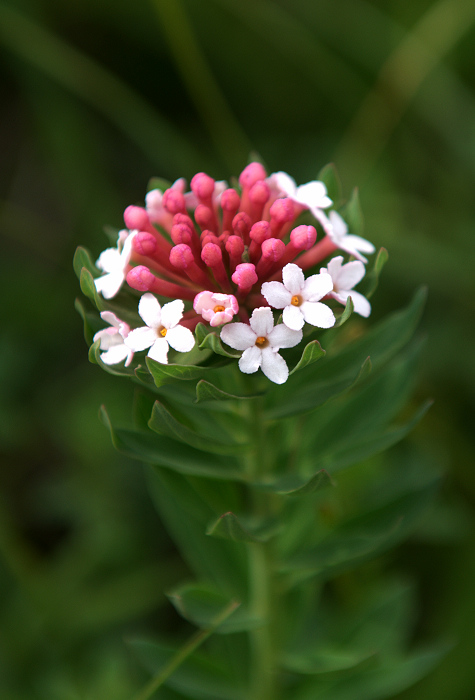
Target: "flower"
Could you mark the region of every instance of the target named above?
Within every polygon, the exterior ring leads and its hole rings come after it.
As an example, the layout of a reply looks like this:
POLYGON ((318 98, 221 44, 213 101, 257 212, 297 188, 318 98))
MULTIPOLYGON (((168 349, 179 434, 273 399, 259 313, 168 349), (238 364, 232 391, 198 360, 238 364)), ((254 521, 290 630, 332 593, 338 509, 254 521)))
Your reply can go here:
POLYGON ((319 301, 333 290, 332 278, 328 273, 324 272, 310 276, 305 280, 302 270, 297 264, 289 263, 282 270, 283 283, 275 281, 266 282, 262 285, 261 292, 270 306, 279 309, 283 309, 283 322, 289 328, 295 331, 300 330, 306 322, 316 327, 328 328, 334 325, 335 317, 331 309, 319 301))
POLYGON ((281 348, 288 348, 296 346, 301 340, 303 335, 301 330, 292 330, 283 324, 275 326, 271 309, 267 307, 259 307, 253 310, 249 325, 242 323, 233 323, 223 327, 220 334, 221 338, 226 344, 235 349, 244 351, 239 361, 239 367, 242 372, 248 374, 254 373, 260 368, 265 375, 274 383, 281 384, 287 380, 289 372, 286 362, 277 351, 281 348))
POLYGON ((110 327, 99 331, 95 334, 93 340, 94 342, 100 339, 100 349, 104 351, 100 356, 101 360, 107 365, 117 364, 125 360, 125 367, 129 366, 132 360, 134 354, 133 350, 126 345, 125 341, 130 331, 130 327, 113 313, 109 311, 103 311, 100 315, 103 320, 110 324, 110 327))
POLYGON ((352 261, 342 265, 343 260, 343 256, 338 256, 329 261, 327 268, 321 268, 320 272, 330 274, 333 282, 333 291, 329 293, 332 298, 345 305, 349 296, 351 297, 354 305, 354 311, 364 317, 368 317, 371 312, 371 306, 369 302, 361 293, 357 292, 352 289, 365 276, 365 265, 359 260, 352 261))
POLYGON ((328 235, 337 248, 343 250, 364 263, 369 261, 360 253, 372 253, 376 250, 373 244, 359 236, 352 234, 348 234, 348 226, 341 216, 335 211, 331 211, 329 215, 329 225, 325 229, 328 235))
POLYGON ((120 289, 125 279, 132 254, 132 241, 137 232, 130 232, 126 230, 121 230, 119 234, 116 248, 109 248, 103 251, 96 262, 96 266, 106 273, 94 280, 95 285, 97 292, 102 294, 105 299, 109 299, 115 296, 120 289))
POLYGON ((201 314, 204 319, 209 322, 211 326, 215 327, 229 322, 238 311, 239 307, 236 297, 233 295, 214 293, 210 291, 203 291, 196 295, 193 303, 193 307, 196 313, 201 314))
POLYGON ((183 315, 184 303, 178 299, 165 304, 162 308, 156 297, 150 293, 146 293, 140 298, 138 311, 146 326, 138 328, 130 332, 126 339, 127 346, 134 351, 139 351, 149 348, 148 356, 163 364, 168 364, 167 354, 170 346, 178 352, 187 352, 193 348, 195 341, 192 332, 187 328, 178 324, 183 315))

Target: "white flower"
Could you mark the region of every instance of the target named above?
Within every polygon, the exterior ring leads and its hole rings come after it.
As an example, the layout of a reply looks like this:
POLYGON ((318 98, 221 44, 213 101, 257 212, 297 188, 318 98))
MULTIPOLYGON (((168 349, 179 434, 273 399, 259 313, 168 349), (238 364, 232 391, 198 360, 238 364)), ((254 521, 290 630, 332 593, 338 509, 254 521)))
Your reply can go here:
POLYGON ((354 286, 361 281, 365 274, 365 265, 359 260, 352 261, 342 265, 343 260, 343 256, 337 256, 329 261, 327 268, 321 268, 320 272, 330 274, 333 282, 333 290, 329 295, 342 304, 346 305, 348 297, 351 297, 354 307, 354 311, 364 317, 368 317, 371 312, 371 306, 368 300, 360 293, 353 290, 354 286))
POLYGON ((244 351, 239 361, 239 367, 242 372, 248 374, 254 373, 260 368, 265 375, 274 383, 281 384, 287 380, 289 372, 286 362, 278 353, 278 349, 294 347, 302 340, 302 331, 291 330, 282 323, 274 327, 273 315, 271 309, 267 307, 260 307, 253 310, 249 325, 242 323, 232 323, 223 327, 220 335, 222 340, 232 348, 244 351))
POLYGON ((221 293, 214 293, 210 291, 204 291, 197 294, 193 302, 193 307, 196 313, 199 314, 214 327, 230 322, 239 309, 238 303, 235 296, 221 293))
POLYGON ((280 196, 284 195, 306 208, 310 209, 315 218, 325 227, 328 223, 328 219, 322 210, 332 205, 332 200, 328 197, 326 187, 323 182, 315 180, 299 186, 297 186, 295 180, 285 172, 280 171, 270 175, 267 180, 272 189, 277 190, 280 196))
POLYGON ((119 232, 117 244, 117 248, 109 248, 103 251, 97 261, 95 265, 106 273, 94 280, 95 285, 97 292, 102 294, 104 298, 109 299, 115 296, 120 289, 126 277, 128 267, 132 254, 132 241, 137 232, 131 232, 124 230, 119 232))
POLYGON ((282 269, 283 284, 276 281, 266 282, 262 284, 261 292, 272 308, 283 309, 283 323, 293 330, 300 330, 305 322, 321 328, 328 328, 333 326, 335 322, 335 317, 331 309, 319 301, 333 290, 333 284, 331 276, 327 273, 314 274, 305 280, 303 272, 299 266, 293 263, 289 263, 282 269))
POLYGON ((106 352, 101 353, 100 357, 103 362, 108 365, 117 364, 125 360, 125 367, 129 366, 132 360, 134 353, 124 342, 130 331, 130 327, 113 313, 109 311, 103 311, 100 315, 103 320, 110 324, 110 327, 99 331, 94 335, 94 342, 100 339, 100 349, 106 352))
POLYGON ((126 340, 127 346, 135 352, 150 348, 148 356, 163 364, 168 364, 167 354, 170 346, 178 352, 188 352, 193 348, 195 341, 193 334, 189 329, 178 324, 183 315, 184 302, 180 299, 164 304, 163 309, 156 297, 150 293, 146 293, 140 298, 138 310, 139 314, 146 324, 146 326, 138 328, 130 332, 126 340))
POLYGON ((331 211, 329 217, 329 226, 324 227, 326 232, 337 247, 365 263, 369 261, 360 253, 373 253, 375 249, 374 245, 362 237, 352 234, 348 234, 348 226, 340 215, 335 211, 331 211))

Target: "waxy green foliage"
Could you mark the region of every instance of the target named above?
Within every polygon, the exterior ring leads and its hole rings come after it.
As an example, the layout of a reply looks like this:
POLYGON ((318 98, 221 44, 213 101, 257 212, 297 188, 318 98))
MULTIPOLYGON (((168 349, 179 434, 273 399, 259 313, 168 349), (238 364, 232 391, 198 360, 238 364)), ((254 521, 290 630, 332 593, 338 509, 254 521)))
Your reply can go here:
MULTIPOLYGON (((287 383, 274 385, 262 375, 245 376, 237 370, 237 354, 223 345, 217 332, 201 323, 196 328, 196 347, 179 362, 163 365, 147 357, 144 364, 105 366, 101 360, 98 341, 91 346, 90 359, 108 372, 131 380, 136 386, 136 424, 118 427, 103 407, 101 414, 117 450, 146 464, 150 493, 167 528, 192 573, 192 579, 167 594, 179 615, 199 630, 180 646, 163 641, 133 641, 131 647, 155 676, 155 687, 172 689, 175 698, 248 699, 257 662, 253 645, 268 644, 268 670, 277 681, 269 699, 326 700, 383 699, 413 683, 439 660, 443 648, 406 652, 411 623, 407 605, 407 587, 387 582, 379 562, 372 596, 355 609, 342 598, 336 608, 324 589, 343 576, 351 577, 356 591, 361 585, 359 574, 368 561, 377 559, 415 531, 434 499, 439 479, 429 468, 389 469, 377 456, 403 439, 427 411, 430 401, 399 418, 412 393, 421 343, 413 340, 426 295, 421 289, 407 307, 353 336, 351 298, 331 330, 306 329, 302 346, 281 351, 291 369, 287 383), (226 634, 226 645, 213 644, 214 635, 226 634)), ((100 311, 103 303, 94 290, 92 262, 83 250, 74 259, 83 292, 100 311)), ((356 191, 347 206, 346 216, 355 234, 361 230, 362 222, 356 191)), ((89 343, 98 327, 97 318, 77 302, 89 343)), ((369 294, 375 289, 387 254, 381 250, 367 281, 369 294)), ((321 175, 337 197, 338 182, 331 166, 321 175)), ((120 314, 120 294, 115 307, 120 314)))

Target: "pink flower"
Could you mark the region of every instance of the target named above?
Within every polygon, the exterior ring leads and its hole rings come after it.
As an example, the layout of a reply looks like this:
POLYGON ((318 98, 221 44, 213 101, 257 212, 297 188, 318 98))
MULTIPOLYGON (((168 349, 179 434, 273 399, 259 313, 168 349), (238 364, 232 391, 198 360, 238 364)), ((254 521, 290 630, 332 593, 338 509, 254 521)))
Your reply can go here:
POLYGON ((126 345, 125 341, 130 331, 130 327, 113 313, 109 311, 104 311, 100 314, 102 319, 111 325, 110 327, 99 331, 94 335, 93 341, 100 340, 100 349, 104 351, 100 354, 101 361, 108 365, 112 365, 117 364, 125 360, 125 367, 129 366, 132 360, 134 354, 133 350, 126 345))
POLYGON ((204 319, 209 322, 212 327, 219 326, 229 322, 238 311, 239 307, 237 300, 234 295, 215 293, 208 291, 203 291, 196 295, 193 303, 193 307, 196 313, 201 314, 204 319))
POLYGON ((288 379, 289 371, 286 362, 277 351, 281 348, 288 348, 293 347, 301 341, 303 335, 301 331, 292 330, 283 324, 275 326, 271 309, 267 307, 260 307, 253 310, 249 325, 242 323, 233 323, 223 327, 220 336, 223 341, 234 349, 244 351, 239 361, 239 367, 242 372, 248 374, 256 372, 259 368, 273 383, 282 384, 288 379))
POLYGON ((321 268, 320 272, 330 274, 333 282, 333 290, 329 295, 342 304, 346 305, 348 297, 352 299, 355 312, 364 317, 368 317, 371 312, 371 306, 368 300, 360 293, 353 290, 353 287, 361 281, 365 274, 365 266, 361 261, 357 260, 349 262, 343 265, 343 256, 338 256, 329 261, 327 268, 321 268))
POLYGON ((140 298, 138 313, 147 325, 131 331, 126 338, 127 347, 136 352, 149 348, 148 356, 163 364, 168 364, 167 354, 170 346, 178 352, 188 352, 193 348, 195 341, 193 334, 188 328, 178 325, 183 315, 184 304, 182 300, 175 300, 166 304, 162 308, 154 294, 146 293, 140 298))
POLYGON ((305 322, 321 328, 328 328, 334 325, 336 319, 331 309, 319 301, 333 290, 333 283, 329 274, 323 272, 309 277, 305 280, 303 272, 297 264, 289 263, 282 269, 283 283, 273 281, 264 283, 261 290, 264 297, 271 306, 278 309, 283 309, 283 323, 294 331, 301 329, 305 322))

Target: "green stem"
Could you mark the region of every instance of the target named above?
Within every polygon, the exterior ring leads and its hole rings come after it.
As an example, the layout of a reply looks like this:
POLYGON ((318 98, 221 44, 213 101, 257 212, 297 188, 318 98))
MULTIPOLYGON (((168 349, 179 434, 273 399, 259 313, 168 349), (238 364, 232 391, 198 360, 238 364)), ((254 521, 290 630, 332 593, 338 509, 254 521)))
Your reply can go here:
POLYGON ((148 700, 166 681, 179 666, 229 617, 240 604, 239 601, 233 600, 230 604, 223 609, 215 618, 209 627, 194 634, 184 645, 169 661, 158 675, 153 678, 150 682, 139 694, 135 696, 134 700, 148 700))

